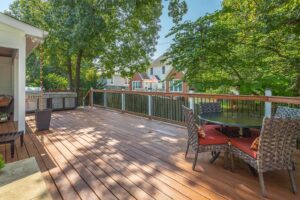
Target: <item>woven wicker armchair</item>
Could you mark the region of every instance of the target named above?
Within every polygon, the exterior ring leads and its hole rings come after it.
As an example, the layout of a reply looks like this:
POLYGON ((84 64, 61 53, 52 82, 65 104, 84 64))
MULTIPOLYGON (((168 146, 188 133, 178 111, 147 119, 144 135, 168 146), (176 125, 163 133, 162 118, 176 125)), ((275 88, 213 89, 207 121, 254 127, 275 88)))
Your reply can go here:
MULTIPOLYGON (((296 186, 294 176, 294 171, 295 169, 293 159, 293 151, 296 147, 296 140, 299 135, 300 131, 300 119, 288 119, 272 117, 273 118, 265 118, 263 122, 263 127, 260 134, 259 139, 258 151, 254 151, 250 148, 253 140, 244 138, 237 138, 231 139, 230 153, 244 160, 248 164, 252 167, 257 170, 261 189, 263 195, 266 196, 266 191, 264 183, 263 173, 268 171, 279 170, 288 170, 293 192, 296 192, 296 186)), ((232 161, 232 169, 233 167, 233 159, 232 161)))
POLYGON ((218 112, 222 112, 222 109, 220 103, 201 103, 200 106, 201 110, 200 113, 205 113, 218 112))
POLYGON ((195 170, 196 162, 197 164, 198 153, 204 152, 223 151, 228 151, 228 138, 216 129, 219 126, 213 125, 207 125, 203 127, 202 127, 206 135, 205 138, 200 138, 198 132, 198 127, 195 120, 194 115, 192 110, 182 105, 183 112, 185 117, 185 122, 187 127, 188 133, 187 149, 186 150, 185 157, 187 156, 189 149, 190 145, 193 150, 194 150, 195 154, 195 156, 193 164, 193 170, 195 170))
POLYGON ((287 107, 288 106, 278 106, 276 110, 275 117, 286 118, 300 118, 300 109, 287 107))

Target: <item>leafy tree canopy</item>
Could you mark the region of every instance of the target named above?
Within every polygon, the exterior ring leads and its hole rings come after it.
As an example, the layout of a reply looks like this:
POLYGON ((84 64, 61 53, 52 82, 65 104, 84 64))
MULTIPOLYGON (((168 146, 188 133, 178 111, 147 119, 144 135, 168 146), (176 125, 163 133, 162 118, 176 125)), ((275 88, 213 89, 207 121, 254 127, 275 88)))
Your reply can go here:
POLYGON ((188 21, 178 23, 174 26, 169 34, 174 36, 174 41, 170 48, 166 54, 166 58, 170 61, 172 65, 178 69, 186 72, 186 80, 200 91, 226 91, 233 86, 240 89, 241 94, 262 94, 265 88, 271 88, 276 95, 300 95, 300 89, 300 4, 299 0, 247 0, 243 1, 237 0, 224 0, 222 3, 222 9, 213 13, 201 17, 194 22, 188 21))
MULTIPOLYGON (((92 73, 90 71, 81 69, 83 65, 94 67, 95 60, 104 74, 111 74, 117 71, 124 76, 129 76, 133 74, 137 71, 143 71, 149 65, 151 56, 154 52, 159 28, 159 19, 162 9, 162 4, 161 0, 130 0, 126 1, 112 0, 108 1, 100 0, 88 0, 84 1, 70 0, 50 0, 46 1, 40 0, 17 0, 10 6, 10 10, 6 13, 21 20, 50 32, 43 46, 45 61, 44 60, 45 68, 51 68, 58 72, 60 76, 68 77, 69 84, 69 88, 75 88, 78 93, 81 86, 81 78, 85 79, 87 76, 81 74, 84 72, 92 73)), ((39 58, 39 53, 34 53, 30 63, 36 64, 35 60, 39 58)), ((33 67, 28 67, 33 71, 33 67)))

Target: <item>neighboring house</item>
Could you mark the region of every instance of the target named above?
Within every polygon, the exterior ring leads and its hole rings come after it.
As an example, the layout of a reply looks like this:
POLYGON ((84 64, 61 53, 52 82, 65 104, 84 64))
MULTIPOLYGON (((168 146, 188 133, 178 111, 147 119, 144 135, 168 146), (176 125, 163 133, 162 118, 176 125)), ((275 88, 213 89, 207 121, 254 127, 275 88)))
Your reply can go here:
POLYGON ((119 75, 116 74, 114 75, 110 78, 105 79, 105 88, 110 89, 128 89, 129 85, 129 80, 128 78, 124 78, 119 75))
POLYGON ((163 56, 160 56, 160 57, 153 61, 148 69, 145 73, 136 73, 131 80, 129 86, 130 90, 149 90, 154 91, 175 92, 187 92, 188 88, 187 84, 182 81, 184 74, 183 72, 176 72, 176 71, 172 66, 162 63, 163 56))
POLYGON ((14 111, 13 120, 17 122, 19 131, 25 131, 25 93, 26 61, 26 57, 41 43, 43 39, 47 34, 47 32, 17 20, 4 14, 0 13, 0 94, 9 95, 13 96, 13 109, 14 111))

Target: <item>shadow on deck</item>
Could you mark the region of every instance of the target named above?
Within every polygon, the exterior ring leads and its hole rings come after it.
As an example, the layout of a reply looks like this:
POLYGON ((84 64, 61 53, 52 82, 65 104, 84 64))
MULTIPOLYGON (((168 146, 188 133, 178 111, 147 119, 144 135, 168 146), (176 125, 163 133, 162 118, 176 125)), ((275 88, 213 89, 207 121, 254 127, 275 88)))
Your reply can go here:
MULTIPOLYGON (((186 145, 186 132, 185 128, 157 121, 97 108, 93 109, 80 109, 69 111, 54 112, 52 116, 51 130, 35 133, 35 127, 34 116, 27 116, 27 133, 25 137, 25 145, 22 149, 18 140, 16 147, 16 156, 13 160, 8 156, 10 152, 8 146, 0 145, 0 153, 4 154, 7 162, 23 159, 27 157, 35 156, 53 199, 195 199, 261 199, 260 190, 257 177, 253 177, 245 164, 241 161, 236 163, 237 170, 233 173, 223 168, 224 161, 222 157, 213 164, 209 164, 210 154, 200 154, 196 173, 192 168, 193 154, 189 154, 188 159, 183 158, 186 145)), ((287 172, 280 171, 266 173, 265 178, 269 199, 299 199, 300 195, 294 195, 291 190, 287 172)), ((299 167, 300 153, 296 151, 297 183, 300 183, 299 167)), ((0 125, 0 131, 5 129, 2 127, 13 128, 14 124, 0 125)))

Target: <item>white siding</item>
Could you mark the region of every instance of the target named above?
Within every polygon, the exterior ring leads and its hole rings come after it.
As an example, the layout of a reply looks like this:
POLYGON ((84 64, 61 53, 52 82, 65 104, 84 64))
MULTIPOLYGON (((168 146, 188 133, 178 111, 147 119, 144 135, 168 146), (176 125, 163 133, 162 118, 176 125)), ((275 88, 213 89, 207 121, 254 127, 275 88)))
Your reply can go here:
POLYGON ((117 86, 128 87, 128 81, 129 83, 128 79, 124 78, 119 75, 115 75, 110 79, 106 79, 107 83, 107 86, 117 86))
POLYGON ((12 58, 8 57, 0 57, 0 94, 11 95, 13 95, 13 83, 12 76, 13 78, 12 68, 12 58))

